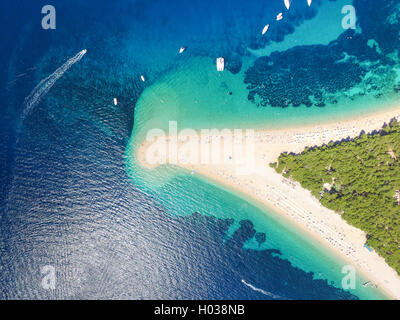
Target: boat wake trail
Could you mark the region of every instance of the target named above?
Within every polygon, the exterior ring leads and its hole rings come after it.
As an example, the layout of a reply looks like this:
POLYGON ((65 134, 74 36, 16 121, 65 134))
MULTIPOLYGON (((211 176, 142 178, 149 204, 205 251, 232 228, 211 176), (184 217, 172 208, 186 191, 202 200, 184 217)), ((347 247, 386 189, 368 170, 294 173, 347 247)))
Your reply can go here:
POLYGON ((256 287, 249 283, 248 283, 243 279, 240 281, 245 285, 250 288, 254 291, 259 292, 265 295, 274 299, 287 300, 287 298, 279 296, 272 293, 256 287))
POLYGON ((51 88, 55 83, 72 65, 81 60, 84 55, 85 55, 87 51, 85 48, 73 57, 66 61, 62 66, 55 70, 52 74, 45 78, 40 81, 39 83, 24 100, 24 109, 22 115, 22 123, 24 120, 35 106, 37 105, 40 100, 51 88))
MULTIPOLYGON (((85 55, 87 51, 85 48, 73 57, 66 61, 62 66, 57 69, 50 75, 39 82, 39 83, 24 100, 22 115, 17 125, 16 132, 16 137, 15 144, 17 145, 19 142, 21 128, 23 123, 25 119, 32 110, 38 103, 43 96, 48 92, 55 83, 72 65, 81 60, 84 55, 85 55)), ((14 178, 15 161, 14 156, 15 148, 13 148, 10 164, 10 172, 14 178)), ((8 195, 9 190, 5 191, 8 195)))

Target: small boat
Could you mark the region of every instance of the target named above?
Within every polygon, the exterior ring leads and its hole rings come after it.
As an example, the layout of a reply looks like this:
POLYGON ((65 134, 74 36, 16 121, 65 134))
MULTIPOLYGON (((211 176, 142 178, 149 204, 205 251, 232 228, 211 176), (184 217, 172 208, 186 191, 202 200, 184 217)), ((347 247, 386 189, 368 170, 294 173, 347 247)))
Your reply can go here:
POLYGON ((224 58, 222 57, 220 57, 216 59, 217 71, 224 71, 224 58))
POLYGON ((277 22, 278 21, 283 19, 283 14, 281 13, 279 13, 276 18, 277 22))
POLYGON ((289 9, 291 4, 290 0, 284 0, 285 7, 286 7, 288 11, 289 9))
POLYGON ((307 0, 308 5, 310 8, 312 1, 312 0, 307 0))
POLYGON ((266 25, 265 25, 262 31, 262 35, 264 35, 268 30, 270 25, 268 24, 266 25))
POLYGON ((145 79, 143 75, 140 76, 142 81, 145 82, 145 79))
POLYGON ((185 47, 181 47, 179 51, 179 54, 183 53, 185 51, 185 47))
POLYGON ((117 98, 114 98, 113 100, 115 107, 118 103, 117 98))
POLYGON ((377 285, 370 281, 366 281, 368 282, 363 283, 363 287, 366 287, 377 288, 377 285))

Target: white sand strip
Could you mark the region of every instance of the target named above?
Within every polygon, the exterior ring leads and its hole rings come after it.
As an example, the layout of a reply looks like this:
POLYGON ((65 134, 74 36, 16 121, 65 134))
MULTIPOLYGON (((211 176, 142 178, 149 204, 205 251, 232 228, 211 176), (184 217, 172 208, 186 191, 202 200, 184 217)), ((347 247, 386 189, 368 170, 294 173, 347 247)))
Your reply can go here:
MULTIPOLYGON (((255 130, 255 149, 253 154, 247 154, 249 163, 254 159, 256 171, 245 174, 238 174, 239 165, 235 162, 235 158, 225 159, 225 163, 209 164, 201 164, 185 163, 185 155, 181 154, 176 165, 199 174, 248 196, 271 208, 294 223, 316 239, 322 245, 326 245, 353 265, 368 279, 377 284, 379 289, 395 299, 400 299, 400 278, 394 270, 387 265, 383 258, 374 252, 369 252, 364 246, 366 235, 363 231, 351 226, 344 221, 340 215, 322 206, 319 201, 297 183, 286 179, 268 165, 276 161, 282 152, 302 152, 306 146, 319 145, 349 137, 356 137, 362 131, 369 132, 380 129, 384 123, 395 117, 400 119, 400 108, 338 123, 324 124, 279 130, 255 130), (263 169, 263 175, 257 169, 263 169)), ((146 141, 140 145, 137 156, 139 163, 143 166, 150 168, 158 165, 149 165, 149 156, 148 151, 151 144, 154 148, 154 143, 146 141)), ((209 144, 214 139, 227 140, 226 136, 201 136, 201 142, 194 141, 191 146, 186 143, 186 150, 195 150, 195 148, 204 148, 204 144, 209 144)), ((170 140, 169 136, 158 141, 161 147, 170 140)), ((166 154, 167 163, 170 157, 166 154)), ((180 143, 178 149, 185 144, 180 143)))

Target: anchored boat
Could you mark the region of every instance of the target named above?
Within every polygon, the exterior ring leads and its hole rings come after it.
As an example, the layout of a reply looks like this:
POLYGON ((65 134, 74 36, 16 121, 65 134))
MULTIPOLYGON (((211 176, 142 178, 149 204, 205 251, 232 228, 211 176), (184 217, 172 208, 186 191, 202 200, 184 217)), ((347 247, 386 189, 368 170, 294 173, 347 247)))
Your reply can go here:
POLYGON ((262 35, 264 35, 268 30, 270 25, 268 24, 266 25, 265 25, 262 31, 262 35))
POLYGON ((220 57, 216 59, 217 71, 224 71, 224 58, 222 57, 220 57))

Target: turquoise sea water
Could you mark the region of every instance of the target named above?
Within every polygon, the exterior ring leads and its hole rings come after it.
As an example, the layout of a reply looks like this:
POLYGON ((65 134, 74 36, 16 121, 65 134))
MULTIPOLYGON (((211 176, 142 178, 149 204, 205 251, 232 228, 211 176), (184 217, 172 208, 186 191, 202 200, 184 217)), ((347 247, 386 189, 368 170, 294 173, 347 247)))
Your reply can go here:
MULTIPOLYGON (((397 91, 392 89, 400 82, 397 75, 400 68, 397 50, 390 57, 391 63, 380 65, 375 56, 367 57, 346 50, 348 41, 363 31, 359 24, 355 30, 345 32, 338 21, 342 16, 340 10, 349 1, 337 1, 323 4, 318 15, 302 24, 282 42, 274 42, 262 49, 250 50, 241 60, 242 65, 239 72, 216 72, 213 57, 198 57, 195 53, 185 52, 181 60, 170 70, 145 89, 138 102, 135 111, 135 124, 127 154, 128 160, 128 171, 135 182, 150 190, 170 213, 176 215, 187 215, 194 211, 222 218, 232 218, 237 222, 231 228, 232 233, 239 220, 250 219, 257 232, 267 234, 267 240, 260 244, 253 238, 246 242, 245 248, 279 248, 284 259, 288 259, 294 266, 315 274, 316 278, 326 279, 334 286, 341 287, 343 261, 284 220, 267 208, 261 206, 232 191, 222 191, 221 187, 177 169, 165 166, 150 171, 142 168, 136 163, 135 156, 136 145, 143 140, 148 130, 155 128, 163 129, 167 134, 169 121, 178 121, 178 130, 186 128, 199 129, 224 128, 258 128, 273 129, 310 124, 332 122, 383 110, 394 106, 398 100, 397 91), (282 69, 288 69, 294 77, 298 76, 296 68, 302 68, 302 60, 317 58, 325 54, 332 54, 332 66, 329 59, 306 66, 317 68, 301 70, 307 74, 306 78, 312 78, 315 72, 317 80, 310 79, 310 87, 317 81, 322 82, 323 89, 319 96, 310 94, 313 105, 300 104, 293 107, 296 91, 284 107, 267 102, 259 95, 250 100, 248 81, 249 76, 263 68, 260 59, 266 59, 269 65, 283 64, 269 70, 276 74, 282 69), (338 79, 328 80, 318 77, 318 72, 327 77, 334 77, 338 71, 338 79), (348 81, 353 83, 342 86, 334 81, 348 81), (331 28, 324 34, 326 24, 331 28)), ((363 288, 361 284, 367 279, 358 278, 357 289, 350 292, 361 298, 384 298, 377 290, 363 288)), ((284 83, 276 80, 273 87, 275 94, 288 94, 288 90, 301 91, 309 88, 286 88, 284 83)), ((267 75, 258 82, 258 88, 263 85, 267 75)), ((273 90, 264 85, 264 91, 273 90)))
POLYGON ((0 201, 0 298, 82 299, 86 298, 187 299, 385 299, 379 291, 361 286, 364 279, 357 279, 357 290, 341 290, 342 261, 267 208, 199 177, 169 166, 146 170, 137 165, 135 149, 150 128, 167 129, 169 119, 178 121, 178 128, 275 128, 336 120, 385 109, 399 98, 399 45, 397 39, 400 28, 400 8, 396 0, 386 0, 377 5, 375 0, 314 0, 310 9, 303 0, 293 1, 288 13, 281 0, 222 1, 186 0, 53 1, 57 11, 57 30, 47 31, 40 29, 40 8, 47 2, 20 0, 0 5, 0 23, 4 24, 0 53, 1 111, 0 118, 0 201), (82 49, 88 49, 87 54, 69 69, 23 118, 26 108, 24 101, 36 85, 82 49), (51 291, 42 290, 40 269, 45 265, 55 266, 57 273, 57 288, 51 291), (352 1, 357 13, 357 30, 343 30, 341 8, 352 1), (215 60, 218 55, 226 58, 226 71, 216 73, 215 60), (267 35, 260 36, 265 23, 272 23, 267 35), (274 22, 278 12, 284 12, 283 20, 274 22), (183 54, 177 54, 181 46, 187 47, 183 54), (113 97, 118 97, 118 106, 113 105, 113 97), (254 290, 242 281, 262 290, 254 290))

